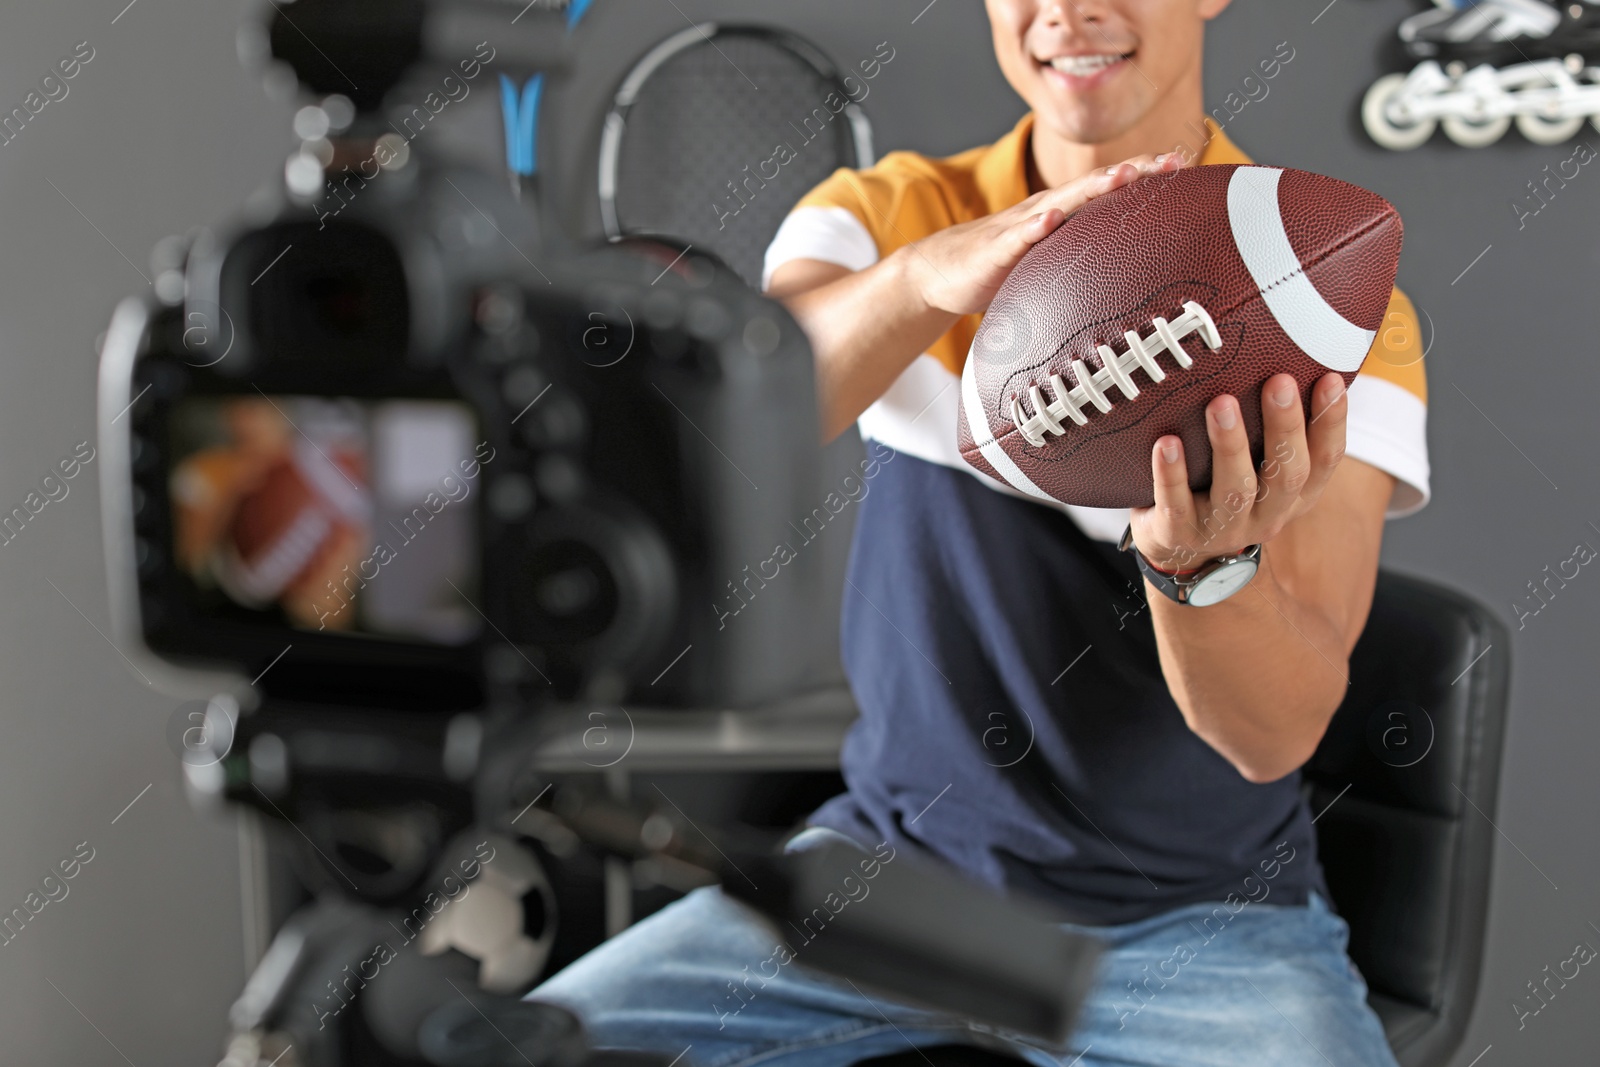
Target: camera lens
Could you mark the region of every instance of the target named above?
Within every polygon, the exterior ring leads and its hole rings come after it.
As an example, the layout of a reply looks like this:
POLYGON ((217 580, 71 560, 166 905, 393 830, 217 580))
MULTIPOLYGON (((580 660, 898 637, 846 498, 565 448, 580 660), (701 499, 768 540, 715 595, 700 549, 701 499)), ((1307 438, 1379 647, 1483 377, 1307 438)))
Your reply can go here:
POLYGON ((618 608, 618 590, 616 581, 605 559, 593 546, 574 539, 561 539, 538 546, 523 578, 527 604, 533 608, 526 620, 542 639, 567 645, 589 641, 603 633, 610 627, 618 608))
POLYGON ((548 614, 560 616, 569 616, 580 612, 594 601, 601 588, 601 584, 592 570, 584 568, 568 568, 557 573, 548 575, 540 582, 536 590, 536 598, 541 608, 548 614))
POLYGON ((654 523, 623 501, 591 493, 578 501, 544 510, 524 530, 525 539, 516 556, 520 561, 507 586, 508 635, 516 641, 541 647, 551 655, 554 665, 579 677, 607 670, 627 672, 652 652, 673 620, 677 597, 674 567, 670 552, 654 523))

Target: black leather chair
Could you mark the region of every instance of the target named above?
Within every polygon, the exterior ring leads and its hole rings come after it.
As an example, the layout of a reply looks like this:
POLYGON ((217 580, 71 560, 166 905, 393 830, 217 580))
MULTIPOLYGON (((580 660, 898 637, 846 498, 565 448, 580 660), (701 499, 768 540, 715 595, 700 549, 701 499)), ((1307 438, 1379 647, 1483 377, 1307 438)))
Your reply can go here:
MULTIPOLYGON (((1369 622, 1352 656, 1350 691, 1305 773, 1322 861, 1337 909, 1351 926, 1350 954, 1367 980, 1370 998, 1402 1067, 1443 1067, 1460 1045, 1475 1001, 1484 947, 1494 830, 1489 820, 1496 807, 1509 673, 1509 633, 1488 608, 1437 584, 1384 571, 1380 576, 1369 622)), ((949 1045, 864 1060, 873 1067, 1002 1067, 1008 1057, 980 1048, 949 1045)))
POLYGON ((1335 903, 1351 928, 1350 954, 1368 982, 1369 998, 1403 1067, 1440 1067, 1460 1045, 1475 1001, 1484 947, 1494 828, 1509 677, 1510 634, 1487 607, 1436 584, 1385 572, 1379 582, 1371 617, 1352 658, 1350 692, 1305 773, 1317 826, 1321 858, 1335 903))

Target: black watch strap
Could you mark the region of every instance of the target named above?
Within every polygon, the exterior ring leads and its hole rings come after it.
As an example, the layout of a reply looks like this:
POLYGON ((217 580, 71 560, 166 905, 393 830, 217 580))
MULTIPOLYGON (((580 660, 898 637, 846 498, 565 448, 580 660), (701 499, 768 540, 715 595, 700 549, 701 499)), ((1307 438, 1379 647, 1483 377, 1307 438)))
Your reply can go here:
POLYGON ((1258 544, 1248 547, 1237 554, 1218 557, 1204 562, 1198 568, 1177 573, 1166 573, 1154 567, 1132 541, 1131 523, 1119 543, 1119 549, 1133 554, 1140 573, 1161 593, 1174 602, 1191 606, 1205 606, 1226 599, 1248 583, 1258 569, 1262 546, 1258 544))

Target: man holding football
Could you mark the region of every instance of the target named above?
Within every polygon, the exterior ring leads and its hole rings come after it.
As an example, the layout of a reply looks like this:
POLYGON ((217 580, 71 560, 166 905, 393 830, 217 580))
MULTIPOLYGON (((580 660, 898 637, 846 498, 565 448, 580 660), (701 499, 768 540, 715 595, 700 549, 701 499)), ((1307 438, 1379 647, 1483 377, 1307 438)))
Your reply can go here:
POLYGON ((793 966, 751 970, 773 958, 773 938, 715 890, 699 890, 600 947, 535 992, 581 1014, 599 1045, 657 1049, 711 1067, 766 1063, 838 1066, 916 1045, 998 1041, 1032 1063, 1069 1065, 1381 1065, 1395 1062, 1346 949, 1347 927, 1330 909, 1299 776, 1346 692, 1349 657, 1371 608, 1384 520, 1427 501, 1426 395, 1412 305, 1397 290, 1374 348, 1349 388, 1332 372, 1315 385, 1309 419, 1290 375, 1268 379, 1261 394, 1267 462, 1254 465, 1236 397, 1216 396, 1205 413, 1215 466, 1210 491, 1191 493, 1181 441, 1163 436, 1150 453, 1156 504, 1129 512, 1041 504, 975 472, 956 451, 961 370, 982 312, 1021 255, 1089 200, 1145 175, 1248 160, 1205 116, 1201 77, 1204 29, 1228 0, 986 0, 997 60, 1032 111, 996 143, 941 160, 897 151, 866 171, 839 171, 799 202, 768 250, 766 286, 806 329, 816 353, 822 427, 829 438, 857 423, 863 436, 893 449, 859 515, 843 617, 843 659, 861 712, 841 755, 848 792, 823 805, 791 848, 833 836, 940 860, 999 890, 1033 898, 1105 944, 1102 973, 1068 1048, 1050 1049, 911 1007, 863 997, 854 987, 793 966), (1255 561, 1254 576, 1194 605, 1183 590, 1237 557, 1255 561))

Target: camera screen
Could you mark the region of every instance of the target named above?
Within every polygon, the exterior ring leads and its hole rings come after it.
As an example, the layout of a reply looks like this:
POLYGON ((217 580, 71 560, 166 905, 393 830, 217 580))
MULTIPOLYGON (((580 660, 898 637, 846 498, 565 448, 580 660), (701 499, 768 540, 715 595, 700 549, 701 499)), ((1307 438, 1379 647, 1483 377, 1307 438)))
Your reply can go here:
POLYGON ((408 638, 458 646, 479 632, 477 500, 482 465, 493 453, 476 442, 477 423, 470 408, 460 402, 436 400, 376 400, 259 394, 252 396, 192 398, 179 402, 171 424, 169 485, 173 511, 175 561, 216 608, 261 612, 264 619, 304 630, 408 638))

